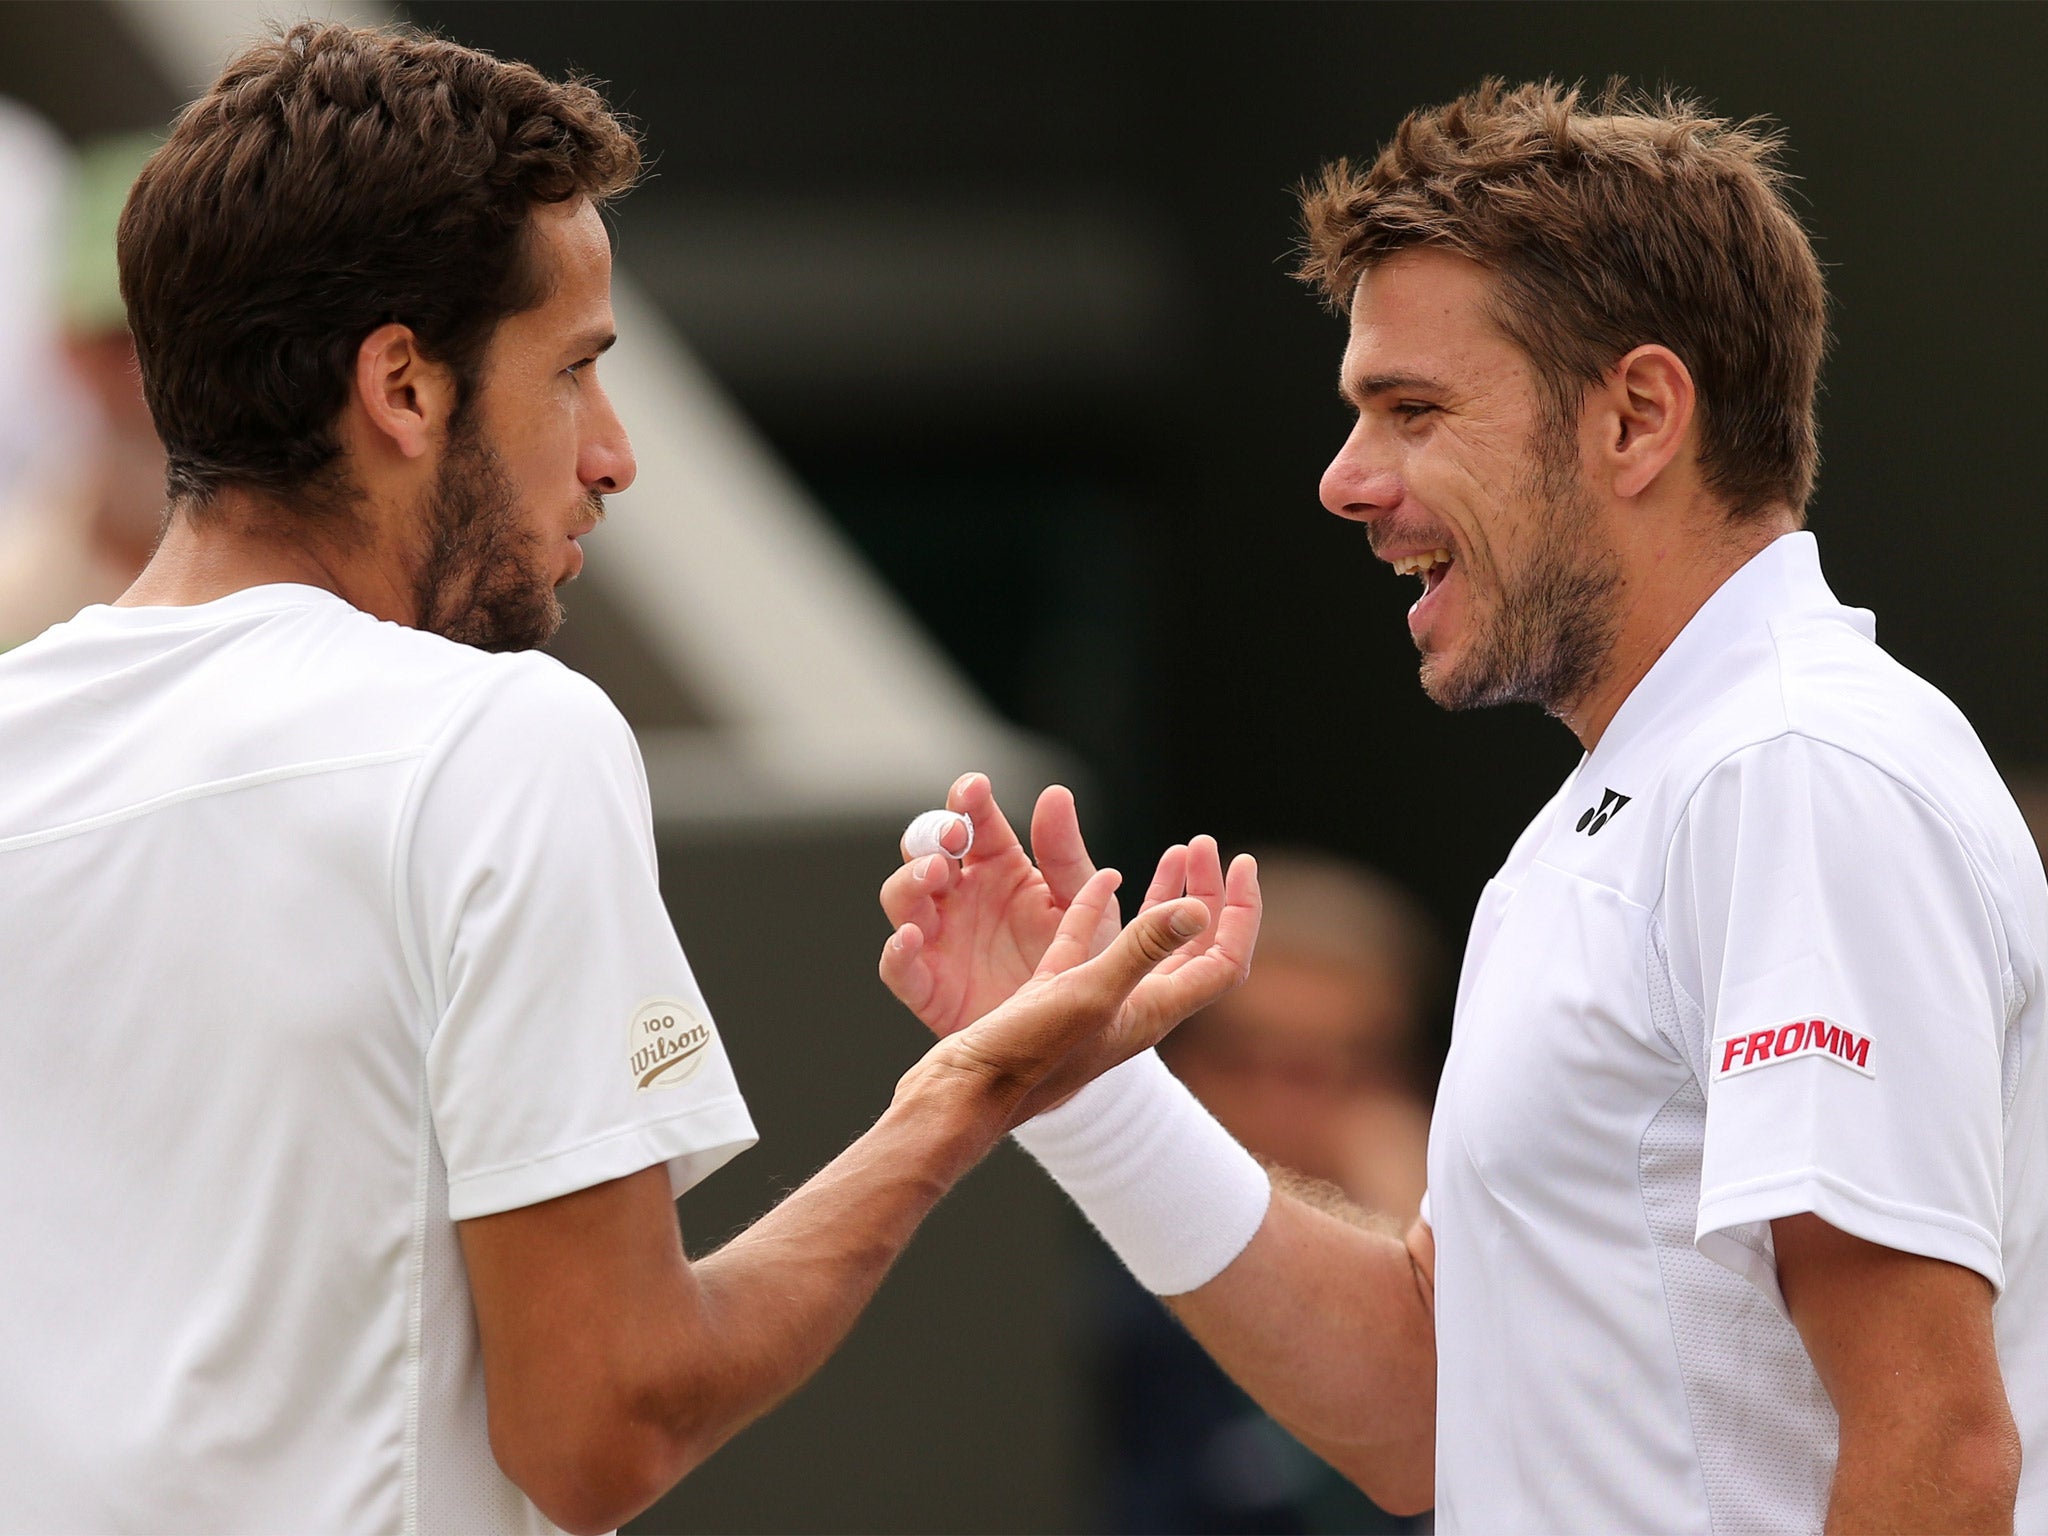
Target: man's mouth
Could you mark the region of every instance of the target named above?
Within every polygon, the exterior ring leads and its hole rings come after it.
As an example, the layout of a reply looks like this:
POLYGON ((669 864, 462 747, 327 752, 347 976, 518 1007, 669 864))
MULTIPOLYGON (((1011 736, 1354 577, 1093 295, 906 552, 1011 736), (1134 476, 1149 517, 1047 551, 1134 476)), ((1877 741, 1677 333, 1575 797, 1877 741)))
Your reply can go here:
POLYGON ((1444 587, 1458 565, 1450 548, 1440 546, 1394 557, 1388 562, 1398 574, 1417 576, 1422 582, 1422 593, 1408 611, 1407 620, 1411 636, 1425 651, 1430 647, 1425 635, 1438 625, 1438 609, 1458 594, 1445 592, 1444 587))
POLYGON ((1453 557, 1447 549, 1439 548, 1396 558, 1390 563, 1397 574, 1419 576, 1423 584, 1425 597, 1434 591, 1449 572, 1453 557))

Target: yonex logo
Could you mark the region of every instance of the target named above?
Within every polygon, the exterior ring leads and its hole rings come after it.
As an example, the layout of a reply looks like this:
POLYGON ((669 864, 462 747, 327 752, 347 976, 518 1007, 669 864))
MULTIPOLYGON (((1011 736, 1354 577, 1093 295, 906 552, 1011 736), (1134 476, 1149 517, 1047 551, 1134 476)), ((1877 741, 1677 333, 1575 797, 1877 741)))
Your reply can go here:
POLYGON ((1876 1075, 1870 1063, 1871 1041, 1825 1018, 1813 1018, 1715 1040, 1719 1053, 1712 1075, 1718 1080, 1767 1065, 1808 1056, 1822 1056, 1869 1077, 1876 1075))
POLYGON ((1603 790, 1603 799, 1597 808, 1588 808, 1577 822, 1576 830, 1590 836, 1596 834, 1633 798, 1610 789, 1603 790))

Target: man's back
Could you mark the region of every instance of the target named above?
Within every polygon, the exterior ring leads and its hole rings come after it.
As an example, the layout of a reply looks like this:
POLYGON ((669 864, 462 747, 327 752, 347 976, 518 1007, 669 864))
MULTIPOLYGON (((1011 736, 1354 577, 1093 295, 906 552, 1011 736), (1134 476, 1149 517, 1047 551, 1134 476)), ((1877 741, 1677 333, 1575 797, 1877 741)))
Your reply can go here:
POLYGON ((643 991, 593 1006, 531 929, 601 927, 550 875, 551 843, 573 842, 599 884, 653 886, 644 792, 624 725, 591 685, 542 658, 494 656, 372 618, 317 589, 274 584, 191 608, 93 609, 0 661, 0 973, 8 977, 0 1057, 0 1310, 27 1325, 0 1338, 0 1479, 12 1524, 27 1528, 545 1528, 490 1456, 466 1281, 451 1219, 539 1200, 611 1176, 610 1163, 669 1160, 676 1184, 688 1183, 753 1139, 714 1034, 698 1065, 644 1092, 629 1069, 633 1005, 659 996, 706 1016, 671 933, 637 932, 590 968, 643 991))

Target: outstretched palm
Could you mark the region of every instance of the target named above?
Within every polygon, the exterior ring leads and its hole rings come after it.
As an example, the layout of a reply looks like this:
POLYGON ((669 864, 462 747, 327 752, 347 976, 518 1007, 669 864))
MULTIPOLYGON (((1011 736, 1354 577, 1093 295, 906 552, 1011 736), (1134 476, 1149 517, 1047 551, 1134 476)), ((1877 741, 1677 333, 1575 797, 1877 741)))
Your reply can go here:
MULTIPOLYGON (((1037 974, 1069 908, 1096 872, 1079 830, 1071 794, 1056 785, 1041 796, 1032 820, 1033 862, 1019 843, 982 775, 967 775, 955 784, 946 803, 974 823, 973 847, 961 863, 935 855, 906 864, 886 881, 880 899, 896 930, 884 948, 880 969, 884 982, 934 1033, 944 1036, 960 1031, 1008 1001, 1037 974)), ((1227 884, 1212 840, 1168 849, 1144 898, 1145 909, 1185 894, 1201 898, 1211 913, 1210 925, 1155 968, 1133 995, 1137 1006, 1102 1044, 1117 1059, 1149 1045, 1185 1013, 1195 996, 1227 989, 1247 966, 1257 926, 1256 879, 1248 860, 1227 884), (1170 987, 1166 980, 1191 965, 1199 972, 1170 987), (1224 932, 1226 909, 1234 904, 1239 910, 1224 932)), ((1116 938, 1121 926, 1112 902, 1091 925, 1090 950, 1099 954, 1116 938)))
MULTIPOLYGON (((928 1027, 941 1036, 961 1030, 1007 1000, 1034 975, 1072 900, 1093 870, 1080 839, 1070 794, 1055 787, 1042 796, 1033 829, 1042 864, 1028 857, 981 775, 968 775, 953 786, 946 806, 969 818, 974 828, 973 847, 960 863, 935 855, 905 865, 883 886, 882 905, 898 931, 883 954, 883 978, 928 1027)), ((1112 908, 1097 926, 1095 949, 1104 947, 1119 928, 1112 908)))

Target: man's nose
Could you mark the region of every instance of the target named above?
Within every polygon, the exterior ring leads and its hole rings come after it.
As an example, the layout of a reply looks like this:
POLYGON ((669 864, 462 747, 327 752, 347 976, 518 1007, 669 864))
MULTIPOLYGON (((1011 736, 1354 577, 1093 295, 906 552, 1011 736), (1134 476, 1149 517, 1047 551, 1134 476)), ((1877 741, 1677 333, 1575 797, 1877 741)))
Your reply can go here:
POLYGON ((1318 487, 1323 506, 1334 515, 1364 522, 1397 506, 1404 496, 1400 475, 1374 451, 1362 424, 1355 429, 1325 471, 1318 487))
POLYGON ((599 430, 585 442, 578 468, 581 481, 597 495, 612 495, 627 490, 636 478, 637 466, 629 438, 607 397, 603 401, 599 430))

